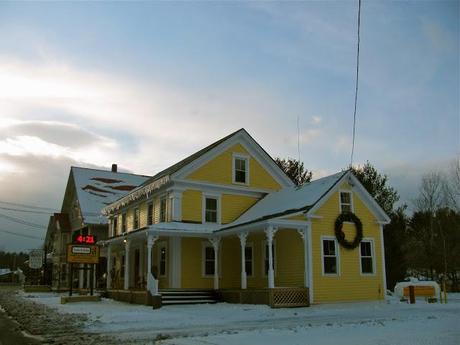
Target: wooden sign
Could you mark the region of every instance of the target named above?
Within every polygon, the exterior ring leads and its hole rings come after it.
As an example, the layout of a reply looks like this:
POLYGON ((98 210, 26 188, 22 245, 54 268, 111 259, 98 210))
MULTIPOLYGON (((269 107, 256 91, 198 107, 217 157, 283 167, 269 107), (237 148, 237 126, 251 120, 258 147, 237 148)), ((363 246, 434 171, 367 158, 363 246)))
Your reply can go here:
POLYGON ((67 263, 95 264, 99 263, 99 256, 100 252, 99 250, 99 246, 95 245, 81 245, 69 244, 67 248, 67 263))

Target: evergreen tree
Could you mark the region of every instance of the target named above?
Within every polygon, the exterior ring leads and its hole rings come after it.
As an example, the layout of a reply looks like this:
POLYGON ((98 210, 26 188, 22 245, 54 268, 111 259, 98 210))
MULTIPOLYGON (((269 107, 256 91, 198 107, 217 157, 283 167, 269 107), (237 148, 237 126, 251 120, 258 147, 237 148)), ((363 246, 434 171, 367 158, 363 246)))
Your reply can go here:
POLYGON ((292 158, 284 159, 278 157, 274 159, 276 163, 297 186, 300 186, 306 183, 311 181, 312 177, 312 172, 304 168, 304 163, 292 158))

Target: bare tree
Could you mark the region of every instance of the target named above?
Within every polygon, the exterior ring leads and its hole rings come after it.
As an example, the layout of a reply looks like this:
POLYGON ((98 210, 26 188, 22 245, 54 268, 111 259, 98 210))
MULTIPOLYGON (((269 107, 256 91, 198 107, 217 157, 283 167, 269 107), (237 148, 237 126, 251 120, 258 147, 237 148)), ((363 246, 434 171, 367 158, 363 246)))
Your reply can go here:
POLYGON ((419 196, 413 201, 416 211, 425 212, 430 212, 432 213, 441 208, 448 206, 449 202, 446 193, 448 190, 447 182, 444 176, 439 172, 432 172, 423 176, 419 190, 419 196))

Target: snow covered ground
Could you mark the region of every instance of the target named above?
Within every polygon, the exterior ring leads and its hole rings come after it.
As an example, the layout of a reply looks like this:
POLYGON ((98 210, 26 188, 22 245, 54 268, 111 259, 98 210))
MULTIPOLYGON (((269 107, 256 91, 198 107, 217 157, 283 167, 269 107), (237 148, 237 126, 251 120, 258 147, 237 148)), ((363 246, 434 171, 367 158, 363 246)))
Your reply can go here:
POLYGON ((170 306, 155 310, 145 306, 132 305, 105 299, 100 302, 83 302, 60 305, 58 293, 23 294, 24 298, 54 307, 61 313, 85 313, 90 318, 86 325, 87 331, 112 335, 141 344, 153 344, 155 339, 164 339, 156 343, 172 345, 220 344, 225 345, 261 344, 265 345, 280 344, 341 344, 345 345, 376 344, 427 344, 460 345, 460 294, 450 294, 448 304, 429 304, 419 299, 415 305, 410 305, 391 298, 386 301, 317 305, 307 308, 283 309, 272 309, 266 306, 256 305, 238 305, 222 303, 214 305, 170 306))

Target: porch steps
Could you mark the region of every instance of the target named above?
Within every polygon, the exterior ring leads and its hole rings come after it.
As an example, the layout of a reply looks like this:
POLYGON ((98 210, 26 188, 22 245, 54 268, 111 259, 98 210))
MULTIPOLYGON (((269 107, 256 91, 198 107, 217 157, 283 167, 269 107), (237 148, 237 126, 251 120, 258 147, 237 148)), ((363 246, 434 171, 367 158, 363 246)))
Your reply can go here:
POLYGON ((196 304, 204 304, 206 303, 211 304, 217 302, 217 297, 215 294, 214 290, 205 290, 183 289, 167 289, 163 290, 159 290, 162 297, 162 305, 173 305, 196 304))

